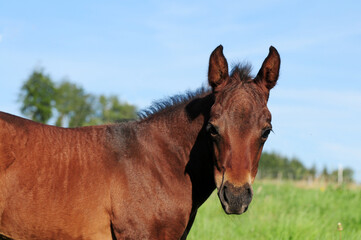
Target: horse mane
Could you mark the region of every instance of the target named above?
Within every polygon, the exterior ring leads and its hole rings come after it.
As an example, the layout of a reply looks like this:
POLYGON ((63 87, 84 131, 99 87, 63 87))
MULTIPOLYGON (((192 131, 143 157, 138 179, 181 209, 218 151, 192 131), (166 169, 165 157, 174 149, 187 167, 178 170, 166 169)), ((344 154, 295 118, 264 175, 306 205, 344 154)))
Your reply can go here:
POLYGON ((186 103, 192 100, 200 97, 211 92, 210 88, 206 86, 202 86, 202 87, 194 91, 188 91, 184 94, 180 94, 157 101, 153 102, 152 104, 149 108, 141 110, 138 114, 139 119, 142 120, 149 118, 159 113, 169 112, 170 111, 176 107, 184 103, 186 103))
MULTIPOLYGON (((188 102, 194 99, 199 98, 207 94, 211 93, 211 90, 209 86, 204 86, 194 91, 188 91, 184 94, 180 94, 162 99, 158 101, 154 101, 150 107, 142 110, 138 114, 138 119, 143 120, 151 117, 157 114, 161 113, 170 112, 178 106, 188 102)), ((250 75, 252 68, 249 63, 238 63, 233 66, 231 71, 230 78, 233 83, 235 81, 240 82, 248 82, 253 77, 250 75)))
POLYGON ((240 63, 234 64, 232 69, 230 75, 231 80, 234 80, 244 82, 248 82, 253 79, 253 76, 251 74, 252 69, 252 65, 246 62, 247 63, 240 63))

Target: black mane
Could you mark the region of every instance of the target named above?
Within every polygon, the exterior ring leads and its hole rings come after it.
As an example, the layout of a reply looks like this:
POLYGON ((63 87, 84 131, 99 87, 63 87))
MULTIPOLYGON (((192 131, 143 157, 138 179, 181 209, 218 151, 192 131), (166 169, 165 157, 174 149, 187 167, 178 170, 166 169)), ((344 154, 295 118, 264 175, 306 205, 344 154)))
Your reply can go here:
MULTIPOLYGON (((180 94, 170 97, 157 101, 153 102, 149 108, 141 110, 138 114, 138 119, 143 120, 149 118, 154 115, 160 113, 169 112, 176 107, 182 104, 203 96, 212 92, 209 86, 204 86, 194 91, 189 91, 184 94, 180 94)), ((236 81, 247 82, 252 79, 252 76, 250 75, 252 68, 250 64, 246 63, 247 64, 235 64, 231 71, 230 77, 231 81, 236 81)))
POLYGON ((182 104, 190 101, 194 99, 205 95, 206 94, 211 92, 211 89, 208 87, 204 87, 204 86, 194 91, 189 91, 184 94, 180 94, 170 97, 157 101, 153 102, 151 106, 149 108, 142 110, 138 112, 138 116, 140 120, 143 120, 152 116, 158 113, 163 112, 169 111, 182 104))

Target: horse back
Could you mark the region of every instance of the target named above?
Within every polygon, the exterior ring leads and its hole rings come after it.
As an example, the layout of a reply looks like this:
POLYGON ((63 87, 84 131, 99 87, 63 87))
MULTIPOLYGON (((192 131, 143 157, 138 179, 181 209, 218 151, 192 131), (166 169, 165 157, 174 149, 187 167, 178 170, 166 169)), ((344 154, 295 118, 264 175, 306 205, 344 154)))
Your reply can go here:
POLYGON ((0 233, 20 239, 29 238, 28 236, 42 234, 44 238, 51 239, 74 238, 90 235, 94 239, 98 236, 105 239, 111 238, 109 234, 110 185, 112 164, 111 155, 105 150, 106 126, 68 129, 45 125, 4 113, 0 112, 0 233), (23 229, 19 233, 17 229, 23 229))

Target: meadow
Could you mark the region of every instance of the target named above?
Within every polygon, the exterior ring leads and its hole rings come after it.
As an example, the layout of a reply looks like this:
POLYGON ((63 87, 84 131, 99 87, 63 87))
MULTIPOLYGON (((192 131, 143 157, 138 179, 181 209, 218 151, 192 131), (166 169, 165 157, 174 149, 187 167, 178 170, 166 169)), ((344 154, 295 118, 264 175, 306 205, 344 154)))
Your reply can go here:
POLYGON ((340 233, 337 229, 337 224, 341 221, 343 229, 341 232, 341 238, 347 240, 361 240, 361 191, 360 187, 315 186, 302 185, 292 182, 282 182, 256 181, 253 187, 254 191, 254 195, 253 200, 247 212, 241 215, 226 215, 223 210, 215 191, 199 210, 196 219, 189 235, 187 239, 194 240, 198 240, 202 239, 207 240, 251 239, 264 240, 275 239, 279 240, 314 239, 340 240, 340 233))

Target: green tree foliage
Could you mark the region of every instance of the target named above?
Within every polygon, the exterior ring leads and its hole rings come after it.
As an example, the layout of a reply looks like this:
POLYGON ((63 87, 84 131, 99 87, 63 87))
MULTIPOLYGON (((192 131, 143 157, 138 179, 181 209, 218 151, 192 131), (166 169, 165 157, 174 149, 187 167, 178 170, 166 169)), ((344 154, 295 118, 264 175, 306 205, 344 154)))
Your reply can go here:
MULTIPOLYGON (((310 178, 315 179, 317 174, 317 170, 315 164, 310 168, 306 168, 301 161, 296 158, 289 159, 280 155, 276 153, 270 153, 264 152, 261 157, 259 164, 258 173, 258 178, 263 178, 274 179, 279 178, 293 180, 305 180, 310 178)), ((337 182, 338 173, 337 169, 329 174, 326 165, 321 172, 319 176, 322 180, 326 181, 330 181, 337 182)), ((343 171, 343 178, 344 182, 353 182, 353 170, 349 168, 345 168, 343 171)))
POLYGON ((31 75, 28 80, 23 83, 19 97, 21 104, 21 111, 25 116, 29 117, 33 120, 46 124, 53 115, 55 118, 55 125, 65 127, 76 127, 89 125, 119 122, 136 118, 136 106, 121 101, 115 96, 96 96, 88 93, 81 87, 67 80, 62 81, 58 84, 53 83, 49 76, 45 75, 42 70, 35 70, 31 75))
POLYGON ((90 120, 89 124, 92 125, 94 124, 113 123, 134 119, 137 117, 136 112, 137 110, 135 106, 119 100, 117 96, 112 96, 106 97, 108 96, 101 95, 98 99, 98 103, 95 107, 95 112, 94 117, 90 120))
POLYGON ((343 168, 343 178, 345 182, 352 182, 354 181, 353 176, 354 178, 354 173, 353 169, 349 168, 345 168, 344 170, 343 168))
POLYGON ((94 112, 93 105, 95 101, 95 97, 90 94, 85 93, 84 88, 80 87, 75 84, 68 81, 62 81, 56 89, 55 100, 55 107, 58 114, 56 122, 56 126, 63 126, 74 127, 86 125, 91 118, 94 112))
MULTIPOLYGON (((346 168, 344 169, 343 170, 343 182, 347 183, 352 182, 353 182, 353 178, 354 172, 351 168, 346 168)), ((333 170, 329 175, 329 177, 332 181, 337 182, 338 180, 338 170, 333 170)))
POLYGON ((294 158, 289 162, 288 172, 291 174, 289 178, 297 180, 301 180, 302 179, 306 176, 307 170, 304 166, 298 159, 294 158))
POLYGON ((259 165, 259 172, 261 178, 279 178, 296 180, 300 180, 306 176, 307 170, 299 160, 295 158, 291 159, 291 160, 276 153, 266 153, 266 152, 262 154, 259 165))
POLYGON ((329 179, 329 174, 326 166, 323 167, 325 168, 323 168, 320 176, 323 180, 328 181, 329 179))
POLYGON ((311 178, 312 176, 312 179, 315 179, 316 177, 317 171, 315 163, 309 170, 308 168, 308 174, 311 178))
POLYGON ((19 97, 19 101, 22 103, 21 108, 21 113, 33 120, 38 122, 45 123, 52 117, 53 113, 54 97, 55 89, 54 84, 48 75, 44 74, 42 69, 38 70, 35 70, 30 76, 24 83, 21 89, 19 97))
POLYGON ((125 120, 135 119, 137 117, 136 112, 136 107, 125 102, 121 103, 117 97, 118 96, 113 96, 107 97, 102 95, 101 97, 100 95, 100 102, 102 103, 103 109, 102 107, 103 115, 102 113, 103 119, 104 117, 103 122, 119 122, 125 120))

